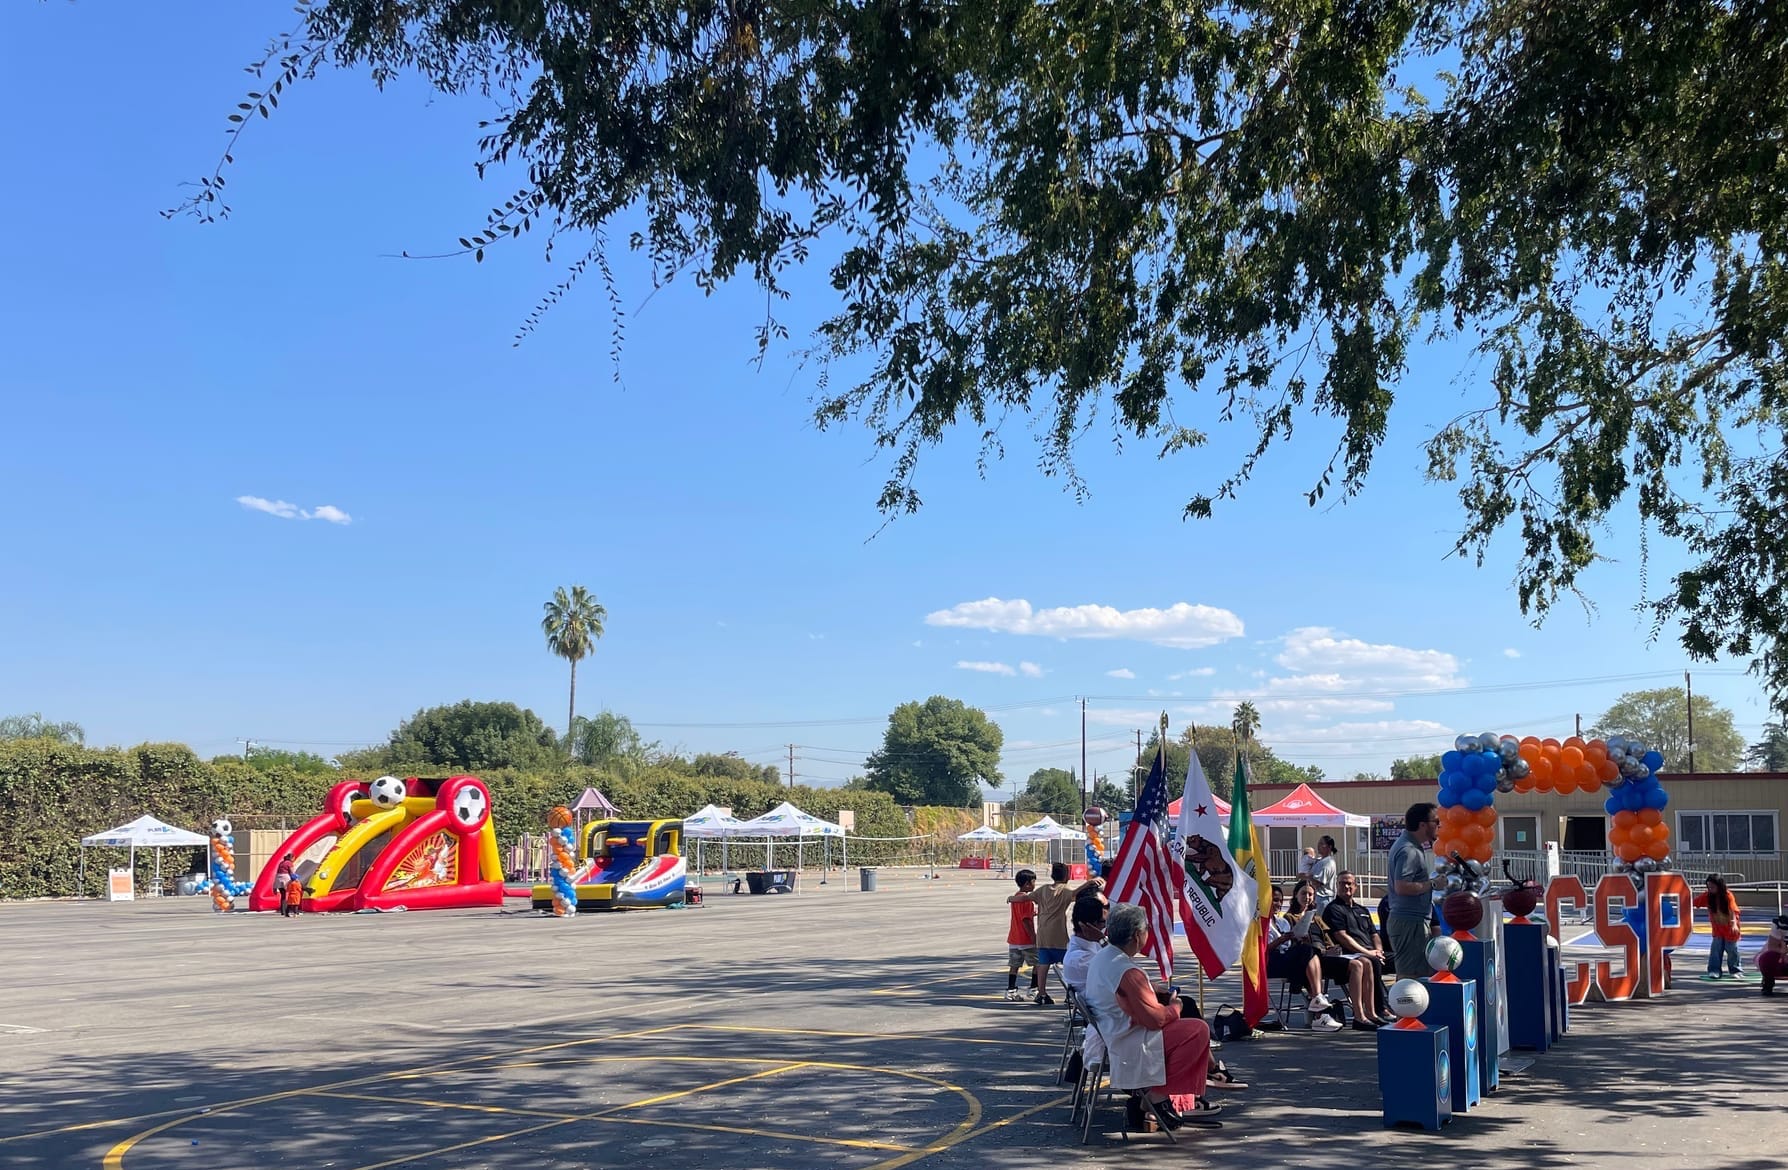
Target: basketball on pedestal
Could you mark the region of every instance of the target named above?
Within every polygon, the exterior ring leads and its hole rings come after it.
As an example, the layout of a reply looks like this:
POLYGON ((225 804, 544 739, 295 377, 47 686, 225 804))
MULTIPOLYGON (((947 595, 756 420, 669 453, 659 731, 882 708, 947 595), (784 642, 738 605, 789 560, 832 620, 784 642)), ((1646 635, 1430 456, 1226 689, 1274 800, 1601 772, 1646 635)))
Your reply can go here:
POLYGON ((1453 932, 1455 938, 1472 938, 1471 931, 1483 921, 1483 909, 1481 899, 1474 893, 1467 891, 1457 891, 1446 896, 1441 905, 1441 912, 1446 924, 1453 932))

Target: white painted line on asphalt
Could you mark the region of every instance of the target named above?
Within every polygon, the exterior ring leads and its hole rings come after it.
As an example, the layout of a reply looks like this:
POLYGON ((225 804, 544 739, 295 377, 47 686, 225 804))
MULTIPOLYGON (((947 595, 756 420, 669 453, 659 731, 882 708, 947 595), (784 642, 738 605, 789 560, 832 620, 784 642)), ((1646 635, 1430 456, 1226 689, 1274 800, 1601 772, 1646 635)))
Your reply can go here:
POLYGON ((45 1032, 47 1029, 17 1024, 0 1023, 0 1032, 5 1032, 11 1034, 33 1034, 45 1032))

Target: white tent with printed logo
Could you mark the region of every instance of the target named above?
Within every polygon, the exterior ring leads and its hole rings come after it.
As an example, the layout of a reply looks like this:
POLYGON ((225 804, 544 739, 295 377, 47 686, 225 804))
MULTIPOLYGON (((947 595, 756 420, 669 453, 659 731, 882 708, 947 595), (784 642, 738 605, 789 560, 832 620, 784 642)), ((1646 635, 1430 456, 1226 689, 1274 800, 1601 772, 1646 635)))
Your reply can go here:
POLYGON ((809 837, 845 837, 845 830, 839 825, 808 813, 785 801, 775 808, 757 817, 739 824, 733 838, 766 838, 766 869, 772 869, 774 839, 792 837, 797 839, 798 868, 803 860, 804 840, 809 837))
POLYGON ((156 849, 155 889, 160 892, 160 849, 170 847, 200 847, 209 845, 209 838, 204 835, 175 827, 147 814, 123 825, 82 838, 77 895, 84 886, 85 849, 92 847, 126 847, 130 849, 130 868, 134 878, 134 851, 139 847, 156 849))

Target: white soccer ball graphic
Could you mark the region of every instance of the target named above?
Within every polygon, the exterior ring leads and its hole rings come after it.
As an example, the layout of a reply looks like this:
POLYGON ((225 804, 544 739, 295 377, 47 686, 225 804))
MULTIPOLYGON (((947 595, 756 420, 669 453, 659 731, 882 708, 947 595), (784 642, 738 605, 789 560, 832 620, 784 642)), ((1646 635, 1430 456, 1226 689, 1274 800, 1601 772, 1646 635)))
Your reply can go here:
POLYGON ((481 825, 488 811, 488 800, 482 789, 469 785, 456 794, 451 805, 451 815, 462 828, 469 830, 481 825))
POLYGON ((210 835, 214 838, 226 838, 233 835, 233 826, 227 818, 218 818, 210 824, 210 835))
POLYGON ((1464 954, 1462 945, 1454 939, 1446 936, 1440 936, 1432 939, 1426 944, 1425 951, 1426 960, 1435 971, 1455 971, 1463 960, 1464 954))
POLYGON ((1404 1019, 1420 1017, 1429 1007, 1429 996, 1426 987, 1415 979, 1400 979, 1392 985, 1387 996, 1388 1007, 1396 1015, 1404 1019))
POLYGON ((393 776, 387 775, 378 778, 370 785, 368 795, 373 802, 383 808, 392 808, 402 803, 407 794, 407 786, 403 780, 393 776))

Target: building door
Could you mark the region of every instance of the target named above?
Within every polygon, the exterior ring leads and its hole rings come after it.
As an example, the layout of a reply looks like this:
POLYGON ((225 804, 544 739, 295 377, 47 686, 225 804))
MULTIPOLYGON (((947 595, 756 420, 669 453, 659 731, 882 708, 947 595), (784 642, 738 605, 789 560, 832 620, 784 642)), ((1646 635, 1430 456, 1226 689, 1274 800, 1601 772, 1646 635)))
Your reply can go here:
POLYGON ((1604 815, 1588 816, 1567 816, 1562 818, 1561 849, 1566 852, 1604 852, 1607 848, 1606 828, 1608 823, 1604 815))
POLYGON ((1534 815, 1505 815, 1498 818, 1502 831, 1501 849, 1506 852, 1537 853, 1540 849, 1538 830, 1538 817, 1534 815))

